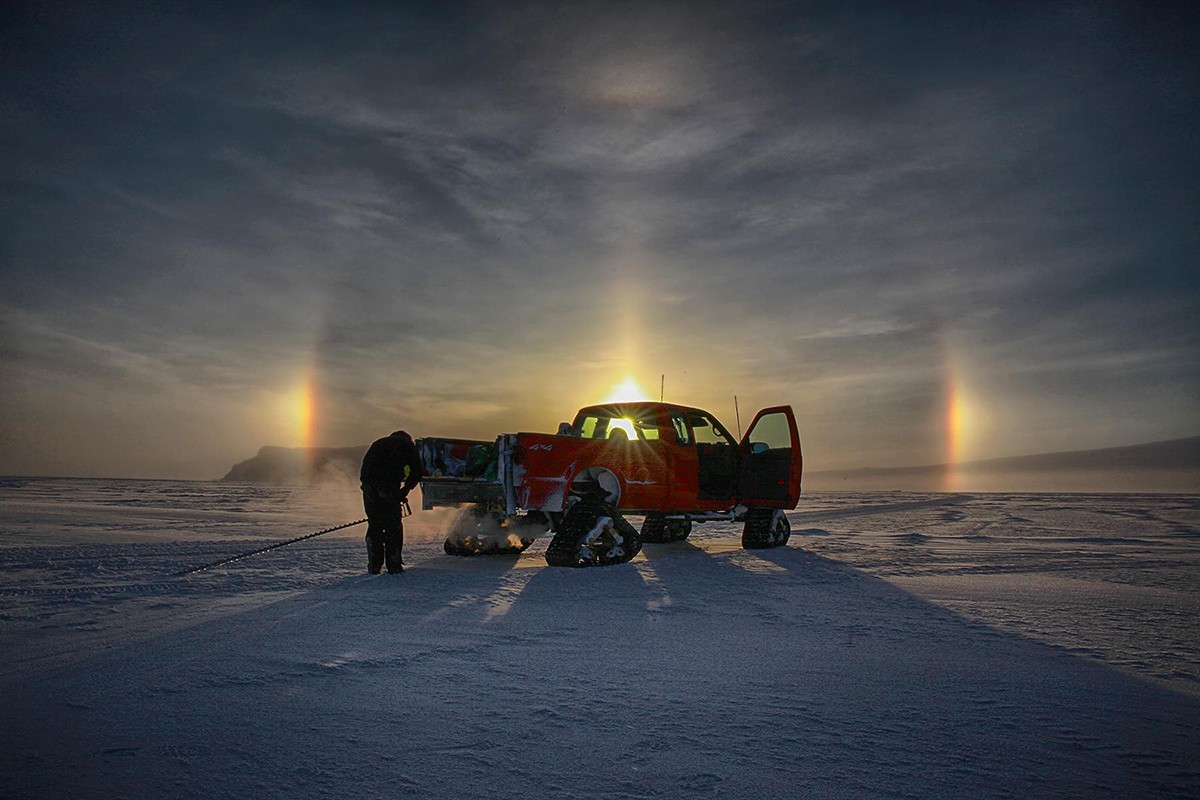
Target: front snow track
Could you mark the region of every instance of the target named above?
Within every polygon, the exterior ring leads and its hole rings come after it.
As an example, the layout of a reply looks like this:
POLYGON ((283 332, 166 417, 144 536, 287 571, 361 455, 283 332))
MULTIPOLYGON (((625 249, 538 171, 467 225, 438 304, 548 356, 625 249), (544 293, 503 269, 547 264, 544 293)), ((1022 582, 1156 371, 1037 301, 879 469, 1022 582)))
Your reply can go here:
POLYGON ((551 566, 574 567, 604 566, 628 562, 641 551, 642 540, 637 530, 610 504, 580 501, 567 510, 556 534, 548 546, 545 555, 547 563, 551 566))
POLYGON ((790 524, 783 509, 753 508, 745 514, 742 541, 742 548, 747 549, 761 549, 786 545, 790 536, 790 524))

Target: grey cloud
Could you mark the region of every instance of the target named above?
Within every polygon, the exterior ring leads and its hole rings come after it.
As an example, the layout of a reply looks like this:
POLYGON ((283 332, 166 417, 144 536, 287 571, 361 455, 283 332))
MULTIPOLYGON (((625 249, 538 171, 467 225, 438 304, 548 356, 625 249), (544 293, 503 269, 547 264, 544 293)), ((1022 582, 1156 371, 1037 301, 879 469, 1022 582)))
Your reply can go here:
MULTIPOLYGON (((405 6, 347 10, 293 3, 216 13, 123 6, 23 21, 32 38, 7 52, 15 67, 0 85, 6 151, 0 300, 20 318, 0 330, 0 369, 20 369, 27 400, 57 375, 102 396, 122 381, 213 400, 282 390, 304 365, 316 364, 326 434, 346 444, 367 440, 381 418, 412 419, 424 426, 460 424, 474 434, 529 420, 533 406, 556 418, 573 385, 624 378, 623 371, 670 372, 674 386, 721 401, 725 381, 766 402, 790 398, 819 411, 811 437, 824 457, 910 464, 913 452, 938 454, 947 349, 953 343, 1005 421, 1014 409, 1039 418, 1028 430, 1066 429, 1085 446, 1104 410, 1155 406, 1172 431, 1190 432, 1181 410, 1200 388, 1186 376, 1196 363, 1195 180, 1194 51, 1183 34, 1113 3, 1084 27, 1064 8, 645 4, 481 5, 451 12, 405 6), (1055 408, 1037 409, 1038 386, 1055 408)), ((1105 425, 1106 436, 1153 434, 1155 414, 1105 425)))

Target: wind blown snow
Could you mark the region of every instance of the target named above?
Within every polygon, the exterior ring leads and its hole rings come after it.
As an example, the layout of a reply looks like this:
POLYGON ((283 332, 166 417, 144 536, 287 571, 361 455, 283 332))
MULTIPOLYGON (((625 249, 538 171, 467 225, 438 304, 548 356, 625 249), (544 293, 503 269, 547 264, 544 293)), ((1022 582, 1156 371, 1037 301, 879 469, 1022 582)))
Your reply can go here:
POLYGON ((181 578, 179 571, 361 517, 358 494, 346 490, 149 481, 6 479, 0 482, 0 680, 6 705, 0 752, 0 796, 10 798, 398 796, 629 798, 738 797, 1195 797, 1200 783, 1200 499, 1194 496, 821 494, 803 497, 787 548, 745 552, 734 524, 699 524, 687 542, 647 546, 631 564, 582 571, 545 567, 543 537, 521 555, 455 559, 441 550, 454 513, 418 512, 406 522, 405 574, 367 576, 361 525, 181 578))

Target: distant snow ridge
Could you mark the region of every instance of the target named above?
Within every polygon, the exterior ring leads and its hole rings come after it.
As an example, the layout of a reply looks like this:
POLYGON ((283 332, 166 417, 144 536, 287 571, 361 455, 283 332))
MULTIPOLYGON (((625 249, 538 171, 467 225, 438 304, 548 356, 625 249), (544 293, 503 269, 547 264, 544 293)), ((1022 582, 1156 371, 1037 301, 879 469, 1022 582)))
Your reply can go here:
POLYGON ((1200 493, 1200 436, 1105 449, 1049 453, 960 463, 904 467, 821 470, 814 463, 805 475, 805 488, 809 491, 955 491, 978 492, 1115 492, 1200 493))

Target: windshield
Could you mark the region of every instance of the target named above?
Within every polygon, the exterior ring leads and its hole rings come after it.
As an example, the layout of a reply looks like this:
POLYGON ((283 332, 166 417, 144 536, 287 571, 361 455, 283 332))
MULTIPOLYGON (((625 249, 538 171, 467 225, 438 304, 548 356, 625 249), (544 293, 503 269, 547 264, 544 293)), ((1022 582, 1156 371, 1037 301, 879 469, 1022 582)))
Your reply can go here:
POLYGON ((693 431, 694 441, 698 444, 718 444, 735 445, 733 438, 714 417, 702 412, 689 412, 688 416, 693 431))

